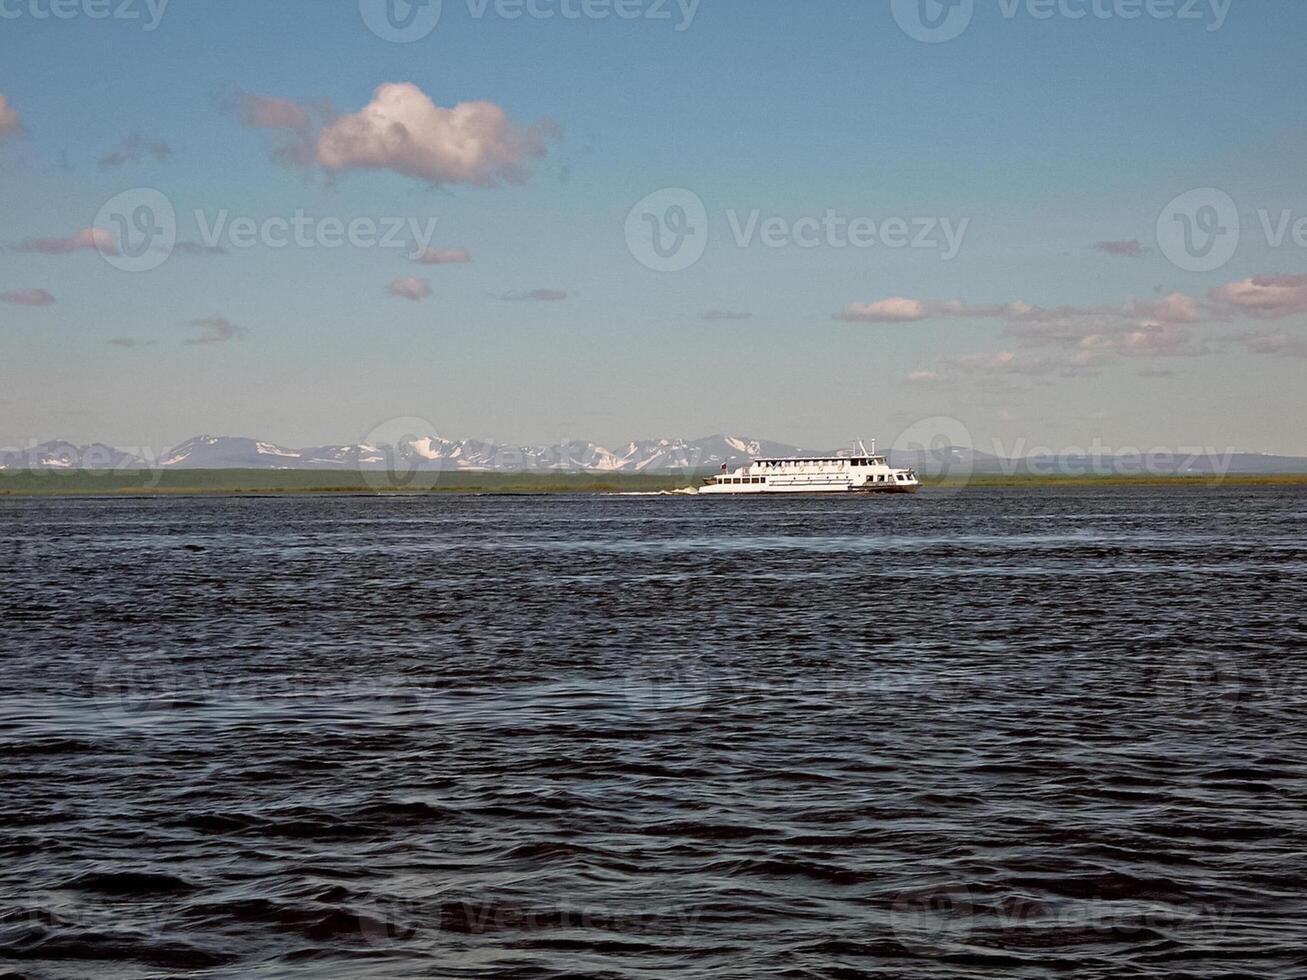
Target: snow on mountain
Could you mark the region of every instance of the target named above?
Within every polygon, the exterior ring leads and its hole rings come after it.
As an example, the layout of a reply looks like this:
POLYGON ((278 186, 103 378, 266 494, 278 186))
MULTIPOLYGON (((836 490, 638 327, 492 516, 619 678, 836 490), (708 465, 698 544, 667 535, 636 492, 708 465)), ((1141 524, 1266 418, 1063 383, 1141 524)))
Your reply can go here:
POLYGON ((696 440, 668 439, 633 441, 614 451, 592 442, 568 442, 550 446, 508 446, 476 440, 452 440, 434 436, 410 436, 394 444, 338 445, 295 449, 256 439, 200 435, 172 448, 159 459, 165 469, 376 469, 458 471, 634 473, 685 472, 740 465, 759 455, 787 455, 802 451, 784 444, 719 435, 696 440))
MULTIPOLYGON (((782 457, 813 452, 782 443, 719 434, 693 440, 667 438, 636 440, 612 450, 591 442, 568 442, 550 446, 510 446, 475 440, 453 440, 431 435, 405 437, 396 444, 346 444, 295 449, 252 438, 197 436, 164 453, 155 464, 168 469, 256 469, 514 472, 583 472, 612 474, 689 473, 742 465, 755 458, 782 457)), ((1307 472, 1307 459, 1253 453, 1092 457, 1072 455, 1010 459, 956 446, 889 451, 890 465, 913 468, 924 475, 1011 474, 1030 472, 1057 473, 1296 473, 1307 472)), ((150 469, 149 460, 103 445, 80 446, 53 440, 25 450, 0 450, 0 470, 150 469)))
POLYGON ((201 435, 193 438, 170 450, 162 459, 162 465, 167 468, 202 469, 225 469, 229 468, 256 469, 289 468, 304 461, 303 453, 254 439, 201 435))
POLYGON ((49 441, 27 449, 17 450, 0 450, 0 470, 126 470, 146 468, 147 463, 138 457, 103 444, 79 446, 63 441, 49 441))

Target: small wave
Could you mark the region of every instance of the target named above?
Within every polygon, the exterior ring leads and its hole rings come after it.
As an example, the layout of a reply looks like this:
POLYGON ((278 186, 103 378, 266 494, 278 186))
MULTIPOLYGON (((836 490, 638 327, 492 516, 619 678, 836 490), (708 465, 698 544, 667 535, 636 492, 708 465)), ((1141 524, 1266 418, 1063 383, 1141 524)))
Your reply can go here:
POLYGON ((59 888, 118 896, 137 896, 186 894, 197 890, 197 886, 181 878, 164 873, 123 871, 125 872, 88 872, 64 882, 59 888))

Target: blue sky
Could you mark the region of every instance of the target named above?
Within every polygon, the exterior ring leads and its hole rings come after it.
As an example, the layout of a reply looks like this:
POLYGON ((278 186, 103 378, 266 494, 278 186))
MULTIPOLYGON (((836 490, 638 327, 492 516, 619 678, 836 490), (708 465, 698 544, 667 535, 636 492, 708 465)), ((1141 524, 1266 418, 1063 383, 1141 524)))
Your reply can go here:
MULTIPOLYGON (((1007 0, 977 0, 961 35, 932 44, 909 37, 890 2, 703 2, 693 9, 628 0, 636 19, 520 16, 446 0, 434 31, 408 44, 378 38, 356 2, 168 2, 154 31, 145 0, 124 9, 138 19, 92 18, 95 0, 66 0, 67 19, 42 18, 50 0, 5 0, 0 15, 0 444, 60 437, 161 449, 198 432, 258 436, 290 444, 357 441, 391 417, 426 418, 442 435, 524 442, 734 433, 828 446, 860 434, 888 441, 926 418, 956 418, 980 448, 1209 446, 1305 453, 1307 241, 1294 241, 1294 222, 1307 218, 1304 7, 1288 0, 1176 3, 1133 18, 1128 0, 1062 0, 1048 8, 1007 0), (191 255, 203 221, 289 219, 299 211, 314 219, 437 222, 432 248, 465 251, 471 261, 421 265, 405 247, 239 247, 220 237, 217 254, 191 255), (701 200, 707 223, 703 257, 675 273, 646 268, 626 233, 635 203, 666 187, 701 200), (161 192, 175 209, 182 248, 148 271, 126 271, 102 211, 108 200, 143 189, 161 192), (826 215, 936 229, 916 247, 858 246, 820 236, 813 247, 738 242, 733 229, 754 214, 787 241, 797 222, 826 215), (1242 230, 1210 269, 1156 236, 1171 201, 1198 187, 1223 196, 1197 198, 1192 218, 1236 213, 1242 230), (954 256, 935 243, 941 221, 965 230, 954 256), (486 105, 469 130, 449 122, 460 102, 486 105), (1258 212, 1289 229, 1277 244, 1258 212), (301 128, 269 126, 300 112, 301 128), (273 158, 289 145, 298 163, 273 158)), ((582 11, 579 0, 538 0, 538 11, 582 11)))

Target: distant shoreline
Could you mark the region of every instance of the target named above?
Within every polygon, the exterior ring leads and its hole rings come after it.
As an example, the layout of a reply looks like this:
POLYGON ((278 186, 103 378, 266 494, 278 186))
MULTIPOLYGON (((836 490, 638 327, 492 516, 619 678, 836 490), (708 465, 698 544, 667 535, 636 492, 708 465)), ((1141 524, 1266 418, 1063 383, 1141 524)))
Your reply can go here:
MULTIPOLYGON (((382 494, 389 495, 469 494, 527 495, 653 493, 680 490, 699 484, 699 476, 447 472, 418 474, 411 479, 389 480, 385 474, 336 471, 188 470, 184 471, 69 471, 0 473, 0 497, 102 496, 121 497, 188 495, 382 494)), ((1193 488, 1197 489, 1269 486, 1307 486, 1307 474, 1157 475, 1089 475, 979 474, 969 477, 922 477, 925 489, 1056 487, 1077 488, 1148 486, 1193 488)))

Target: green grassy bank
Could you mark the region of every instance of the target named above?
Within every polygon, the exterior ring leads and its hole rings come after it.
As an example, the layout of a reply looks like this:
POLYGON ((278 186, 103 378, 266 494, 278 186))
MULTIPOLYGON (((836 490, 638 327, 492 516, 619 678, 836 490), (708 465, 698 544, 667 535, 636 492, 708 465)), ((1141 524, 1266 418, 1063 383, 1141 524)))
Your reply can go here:
MULTIPOLYGON (((172 470, 159 472, 139 471, 95 472, 88 471, 0 473, 0 496, 203 494, 390 493, 470 493, 519 494, 656 492, 677 489, 699 483, 699 477, 652 475, 454 473, 420 474, 409 480, 388 480, 385 474, 363 474, 346 471, 172 470)), ((1307 486, 1307 474, 1208 476, 1099 476, 987 475, 958 478, 924 478, 926 488, 1065 487, 1161 486, 1202 488, 1268 486, 1307 486)))

